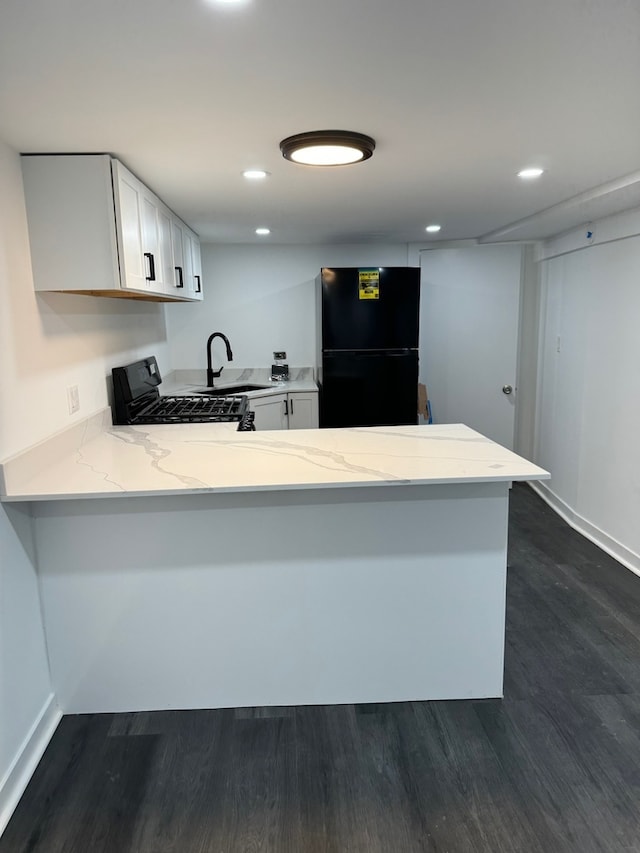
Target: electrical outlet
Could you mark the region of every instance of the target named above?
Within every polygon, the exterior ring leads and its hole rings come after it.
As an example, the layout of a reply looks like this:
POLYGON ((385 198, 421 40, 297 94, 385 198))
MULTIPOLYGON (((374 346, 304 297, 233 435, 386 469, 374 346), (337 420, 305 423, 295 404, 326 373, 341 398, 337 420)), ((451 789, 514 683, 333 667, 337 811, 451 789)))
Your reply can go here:
POLYGON ((70 415, 71 415, 79 411, 80 407, 79 394, 78 385, 67 386, 67 392, 68 410, 70 415))
POLYGON ((274 360, 285 360, 287 356, 285 351, 275 351, 274 350, 273 355, 274 360))

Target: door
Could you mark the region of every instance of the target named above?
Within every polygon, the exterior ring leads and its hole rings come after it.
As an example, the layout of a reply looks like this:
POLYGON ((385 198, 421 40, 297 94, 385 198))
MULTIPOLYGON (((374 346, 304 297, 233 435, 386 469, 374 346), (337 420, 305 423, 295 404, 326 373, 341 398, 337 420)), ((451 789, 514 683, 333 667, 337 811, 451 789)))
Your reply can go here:
POLYGON ((384 349, 417 348, 420 281, 420 271, 416 268, 324 268, 317 286, 321 287, 322 321, 322 347, 323 351, 342 350, 377 350, 384 349), (367 273, 375 276, 371 286, 367 286, 367 273))
POLYGON ((172 243, 174 266, 173 286, 178 292, 179 297, 185 295, 184 285, 185 281, 183 228, 174 220, 172 220, 172 243))
POLYGON ((388 350, 375 352, 326 353, 323 357, 320 403, 320 427, 348 427, 417 424, 417 414, 418 352, 388 350))
POLYGON ((288 410, 286 394, 275 395, 255 398, 249 398, 249 410, 255 413, 255 418, 254 422, 256 431, 271 430, 280 430, 288 428, 287 410, 288 410))
POLYGON ((484 246, 465 249, 445 249, 422 251, 421 260, 420 377, 427 387, 434 423, 464 423, 509 449, 513 448, 514 438, 521 267, 521 248, 517 246, 484 246))
POLYGON ((159 251, 158 220, 158 212, 156 199, 146 190, 141 198, 143 251, 147 271, 146 276, 151 291, 158 292, 162 291, 161 277, 162 273, 159 251))
POLYGON ((121 283, 123 288, 130 288, 143 291, 150 289, 147 260, 144 258, 142 221, 143 213, 142 209, 144 188, 142 184, 117 161, 113 161, 114 174, 115 208, 121 269, 121 283))
POLYGON ((191 295, 196 299, 203 300, 202 281, 201 254, 200 242, 196 235, 192 233, 191 238, 192 262, 193 288, 191 295))
POLYGON ((202 300, 202 282, 201 263, 200 244, 198 239, 194 232, 185 227, 183 230, 183 247, 185 295, 190 298, 196 300, 202 300))
POLYGON ((289 429, 307 429, 318 428, 318 397, 317 393, 300 393, 288 394, 288 425, 289 429))
POLYGON ((157 213, 158 217, 158 247, 160 280, 162 292, 169 294, 174 291, 174 263, 172 245, 172 219, 170 211, 161 204, 159 204, 157 213))

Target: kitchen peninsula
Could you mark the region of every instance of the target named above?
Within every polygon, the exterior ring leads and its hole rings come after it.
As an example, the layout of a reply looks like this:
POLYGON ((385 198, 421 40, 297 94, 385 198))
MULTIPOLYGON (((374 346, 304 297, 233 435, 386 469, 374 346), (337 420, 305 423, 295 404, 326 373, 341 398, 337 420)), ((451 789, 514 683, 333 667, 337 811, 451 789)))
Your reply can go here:
POLYGON ((29 502, 34 519, 41 593, 53 684, 64 713, 162 709, 495 697, 502 695, 508 492, 510 481, 546 479, 549 474, 463 425, 440 425, 238 433, 232 423, 113 428, 108 411, 3 464, 2 501, 29 502))

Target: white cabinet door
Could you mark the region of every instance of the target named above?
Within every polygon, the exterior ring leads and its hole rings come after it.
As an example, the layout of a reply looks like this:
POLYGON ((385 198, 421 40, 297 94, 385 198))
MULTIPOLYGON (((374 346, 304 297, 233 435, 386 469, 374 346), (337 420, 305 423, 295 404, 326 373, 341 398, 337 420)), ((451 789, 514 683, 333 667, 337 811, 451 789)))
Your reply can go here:
POLYGON ((203 297, 202 276, 201 255, 200 242, 198 238, 195 234, 192 234, 192 249, 193 271, 193 278, 194 284, 193 297, 202 301, 203 297))
POLYGON ((299 393, 288 394, 288 425, 289 429, 307 429, 318 428, 319 423, 318 418, 318 394, 313 392, 305 393, 299 393))
POLYGON ((184 236, 183 229, 180 223, 173 219, 171 224, 172 232, 172 242, 174 269, 173 282, 173 289, 178 297, 185 295, 185 280, 184 257, 184 236))
POLYGON ((255 426, 257 431, 268 430, 280 430, 288 428, 287 416, 288 406, 286 393, 276 395, 254 398, 249 398, 249 410, 255 413, 255 426))
POLYGON ((198 239, 194 232, 186 227, 183 231, 184 256, 185 266, 185 285, 186 295, 193 300, 202 300, 202 282, 201 261, 200 244, 198 239))
POLYGON ((144 186, 116 160, 114 162, 116 197, 116 218, 120 246, 121 268, 121 284, 122 288, 144 291, 150 291, 149 269, 150 265, 143 255, 143 206, 144 186))
POLYGON ((164 205, 160 204, 157 211, 158 235, 159 273, 158 278, 162 285, 162 292, 168 294, 174 294, 174 265, 172 243, 172 216, 169 210, 164 205))
POLYGON ((142 221, 142 239, 143 255, 146 268, 146 275, 150 291, 155 292, 162 290, 162 284, 160 280, 160 267, 158 229, 158 211, 156 201, 148 192, 144 192, 141 199, 142 221))
POLYGON ((142 197, 142 239, 143 255, 147 268, 147 273, 149 280, 150 291, 159 295, 174 293, 174 269, 172 243, 172 214, 152 192, 146 189, 142 197))

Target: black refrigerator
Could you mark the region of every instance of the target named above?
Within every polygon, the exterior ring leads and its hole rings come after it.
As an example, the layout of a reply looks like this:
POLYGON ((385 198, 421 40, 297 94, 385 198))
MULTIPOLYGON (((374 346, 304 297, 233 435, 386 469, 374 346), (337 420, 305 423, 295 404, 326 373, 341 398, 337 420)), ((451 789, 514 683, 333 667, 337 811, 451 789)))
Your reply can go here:
POLYGON ((317 316, 317 365, 319 390, 320 428, 417 424, 418 343, 419 319, 420 269, 408 267, 363 267, 359 268, 323 268, 316 280, 317 316))

